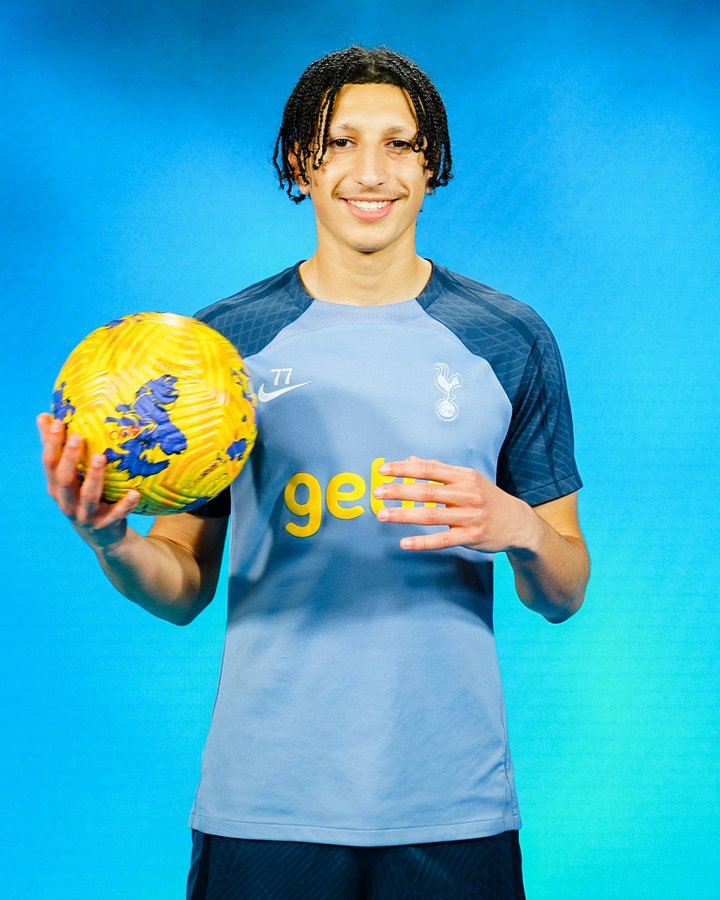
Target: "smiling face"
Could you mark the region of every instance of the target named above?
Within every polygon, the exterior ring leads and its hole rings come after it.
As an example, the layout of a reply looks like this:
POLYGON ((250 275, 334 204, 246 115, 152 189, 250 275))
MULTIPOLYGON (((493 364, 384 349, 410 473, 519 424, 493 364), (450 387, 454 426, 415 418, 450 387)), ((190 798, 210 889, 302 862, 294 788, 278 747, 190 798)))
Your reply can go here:
POLYGON ((322 165, 317 170, 308 165, 309 184, 297 180, 299 190, 312 198, 318 233, 318 251, 349 250, 362 253, 406 251, 415 254, 415 228, 432 173, 424 169, 425 156, 412 150, 417 131, 417 122, 408 96, 402 88, 385 84, 347 84, 338 93, 328 135, 328 145, 322 165))

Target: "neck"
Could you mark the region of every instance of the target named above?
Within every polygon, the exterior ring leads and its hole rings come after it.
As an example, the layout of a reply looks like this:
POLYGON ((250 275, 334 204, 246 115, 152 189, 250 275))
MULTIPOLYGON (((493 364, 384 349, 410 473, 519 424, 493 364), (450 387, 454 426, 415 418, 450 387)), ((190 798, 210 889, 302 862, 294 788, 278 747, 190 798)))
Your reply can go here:
POLYGON ((372 253, 362 253, 346 248, 333 248, 324 253, 319 245, 314 255, 300 266, 299 273, 307 291, 314 298, 338 303, 373 306, 405 301, 418 296, 426 286, 433 268, 429 262, 416 254, 414 245, 410 253, 387 253, 383 251, 372 253))

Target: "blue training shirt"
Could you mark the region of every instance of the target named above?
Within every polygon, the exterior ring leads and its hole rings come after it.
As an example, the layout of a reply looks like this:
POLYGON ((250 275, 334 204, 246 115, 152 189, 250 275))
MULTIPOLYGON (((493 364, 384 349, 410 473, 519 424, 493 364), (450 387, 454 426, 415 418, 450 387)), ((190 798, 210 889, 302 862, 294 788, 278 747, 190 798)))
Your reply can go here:
MULTIPOLYGON (((197 316, 228 337, 242 354, 257 395, 258 438, 244 470, 231 486, 232 515, 227 627, 220 679, 189 826, 207 833, 242 838, 374 846, 475 838, 521 827, 493 626, 493 555, 461 547, 430 551, 401 550, 400 537, 437 531, 438 527, 381 522, 374 515, 383 502, 371 496, 374 487, 391 480, 377 471, 382 462, 417 456, 473 468, 533 506, 578 490, 582 485, 574 460, 572 422, 562 362, 554 338, 544 321, 529 306, 434 263, 428 284, 418 298, 374 307, 313 300, 300 282, 298 264, 200 312, 197 316)), ((222 495, 197 513, 220 516, 229 513, 228 496, 222 495)))

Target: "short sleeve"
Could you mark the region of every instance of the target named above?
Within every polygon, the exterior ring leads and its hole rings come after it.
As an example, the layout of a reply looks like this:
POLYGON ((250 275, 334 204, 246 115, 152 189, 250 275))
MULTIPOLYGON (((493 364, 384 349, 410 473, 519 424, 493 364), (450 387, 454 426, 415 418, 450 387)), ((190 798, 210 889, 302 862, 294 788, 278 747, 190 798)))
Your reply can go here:
POLYGON ((230 489, 229 486, 214 498, 206 503, 191 510, 191 514, 203 517, 214 518, 222 518, 230 515, 231 509, 230 489))
POLYGON ((543 324, 543 328, 532 345, 513 407, 510 425, 498 458, 497 483, 503 490, 524 500, 532 506, 555 499, 578 490, 582 485, 575 461, 572 417, 564 370, 558 346, 550 330, 543 324))

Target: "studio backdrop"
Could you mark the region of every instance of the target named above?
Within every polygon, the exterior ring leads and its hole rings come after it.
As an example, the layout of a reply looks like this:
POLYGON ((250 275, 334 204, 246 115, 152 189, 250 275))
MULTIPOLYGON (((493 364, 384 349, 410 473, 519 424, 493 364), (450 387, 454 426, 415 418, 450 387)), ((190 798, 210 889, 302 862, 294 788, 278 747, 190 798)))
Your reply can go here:
MULTIPOLYGON (((47 494, 34 418, 50 406, 53 381, 70 350, 95 327, 130 312, 153 310, 188 314, 313 254, 315 237, 311 204, 294 205, 280 190, 270 161, 284 101, 309 62, 350 44, 387 45, 415 60, 434 80, 448 107, 455 178, 426 201, 417 230, 419 253, 530 304, 553 329, 563 356, 574 417, 581 522, 594 565, 585 605, 569 622, 553 626, 518 601, 506 557, 496 557, 495 626, 523 828, 520 833, 527 894, 531 900, 710 898, 718 896, 719 854, 717 502, 718 440, 720 21, 718 4, 673 1, 612 3, 449 2, 256 4, 120 0, 9 0, 0 11, 3 232, 3 568, 1 682, 3 689, 1 893, 8 898, 160 900, 182 897, 190 856, 188 821, 215 694, 226 621, 225 570, 214 603, 186 629, 154 618, 115 592, 47 494)), ((130 523, 144 532, 150 521, 136 515, 130 523)))

